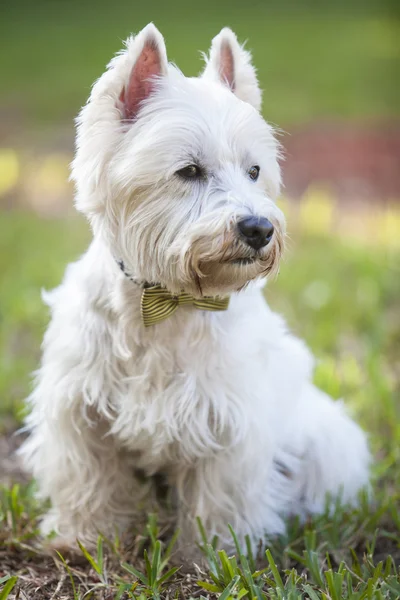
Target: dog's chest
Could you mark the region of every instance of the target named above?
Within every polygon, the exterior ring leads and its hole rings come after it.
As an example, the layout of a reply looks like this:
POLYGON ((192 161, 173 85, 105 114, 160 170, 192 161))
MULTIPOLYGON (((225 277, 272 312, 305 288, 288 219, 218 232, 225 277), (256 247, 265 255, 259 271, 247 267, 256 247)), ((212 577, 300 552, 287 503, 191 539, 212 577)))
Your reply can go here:
MULTIPOLYGON (((188 311, 144 334, 142 339, 131 340, 132 357, 126 362, 127 380, 123 396, 119 398, 118 414, 112 430, 131 449, 142 454, 145 468, 158 468, 169 462, 183 461, 191 462, 214 453, 220 449, 239 442, 244 436, 249 424, 249 380, 260 381, 262 369, 255 361, 245 362, 233 332, 221 334, 218 330, 218 319, 213 316, 192 315, 188 311)), ((261 396, 263 390, 262 385, 253 387, 252 394, 261 396)))

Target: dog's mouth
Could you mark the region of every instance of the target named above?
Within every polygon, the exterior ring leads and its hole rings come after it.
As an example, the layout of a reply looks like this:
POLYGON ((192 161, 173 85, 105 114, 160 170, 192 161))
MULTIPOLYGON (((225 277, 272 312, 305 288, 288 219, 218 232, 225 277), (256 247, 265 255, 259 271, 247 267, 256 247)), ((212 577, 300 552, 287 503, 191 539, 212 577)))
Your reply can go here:
POLYGON ((231 264, 238 265, 240 266, 249 265, 250 265, 254 263, 256 261, 257 257, 254 256, 252 257, 237 258, 228 262, 231 264))

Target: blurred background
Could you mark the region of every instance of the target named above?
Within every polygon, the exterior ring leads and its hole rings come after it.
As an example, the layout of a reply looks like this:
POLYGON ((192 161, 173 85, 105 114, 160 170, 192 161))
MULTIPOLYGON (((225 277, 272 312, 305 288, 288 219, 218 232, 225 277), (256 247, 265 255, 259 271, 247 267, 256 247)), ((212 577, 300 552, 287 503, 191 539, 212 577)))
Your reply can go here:
POLYGON ((252 52, 264 93, 263 113, 266 119, 278 127, 285 152, 283 167, 284 188, 281 203, 288 218, 289 244, 278 280, 269 284, 267 296, 274 309, 284 314, 294 331, 306 339, 319 359, 316 381, 335 397, 346 396, 367 428, 375 432, 376 449, 392 461, 399 458, 394 439, 399 440, 400 304, 400 18, 398 1, 242 0, 150 0, 141 3, 136 0, 2 0, 0 11, 0 406, 4 430, 12 429, 30 384, 30 372, 38 363, 40 342, 48 316, 40 301, 40 288, 57 285, 67 262, 79 256, 90 238, 85 222, 73 213, 73 191, 68 181, 68 166, 73 154, 74 129, 73 119, 88 96, 90 88, 127 35, 153 20, 166 38, 169 57, 188 75, 196 75, 202 67, 200 51, 208 51, 212 37, 228 24, 252 52))

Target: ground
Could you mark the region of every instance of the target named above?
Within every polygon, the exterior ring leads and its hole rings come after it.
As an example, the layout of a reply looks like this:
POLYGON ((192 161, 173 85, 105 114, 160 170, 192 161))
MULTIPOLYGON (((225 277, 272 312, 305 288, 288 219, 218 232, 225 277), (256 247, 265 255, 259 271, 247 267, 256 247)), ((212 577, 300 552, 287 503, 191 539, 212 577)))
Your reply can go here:
POLYGON ((23 399, 30 387, 30 372, 38 364, 40 340, 48 317, 40 299, 39 289, 53 286, 60 280, 66 262, 79 256, 89 236, 85 223, 75 218, 44 220, 29 214, 3 213, 0 223, 0 344, 1 353, 0 396, 1 433, 0 452, 2 483, 0 501, 0 578, 1 600, 7 597, 7 588, 15 584, 8 597, 40 600, 80 598, 146 598, 278 598, 376 599, 400 597, 400 409, 399 402, 400 292, 398 231, 392 228, 399 216, 382 213, 359 215, 351 227, 337 235, 337 218, 327 199, 305 198, 299 210, 288 205, 290 240, 279 278, 268 286, 266 296, 272 307, 286 316, 293 330, 306 340, 318 358, 315 382, 336 398, 344 397, 358 420, 369 433, 375 460, 373 471, 373 500, 363 497, 357 511, 338 506, 334 516, 326 514, 302 526, 291 521, 287 535, 261 548, 259 557, 246 557, 244 548, 233 558, 217 552, 203 540, 204 564, 167 573, 174 563, 172 549, 165 548, 173 535, 151 515, 147 523, 137 524, 134 543, 127 547, 122 540, 100 540, 98 552, 86 557, 85 548, 76 556, 45 554, 35 535, 41 506, 33 499, 34 485, 21 475, 12 453, 21 439, 12 435, 22 418, 23 399), (372 243, 368 231, 372 226, 381 232, 372 243))

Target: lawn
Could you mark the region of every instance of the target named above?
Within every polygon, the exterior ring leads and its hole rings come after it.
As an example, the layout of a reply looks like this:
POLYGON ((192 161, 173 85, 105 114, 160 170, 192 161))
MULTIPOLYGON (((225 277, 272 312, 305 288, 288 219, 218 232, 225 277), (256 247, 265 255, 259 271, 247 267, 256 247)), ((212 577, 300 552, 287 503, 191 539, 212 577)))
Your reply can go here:
MULTIPOLYGON (((400 597, 400 391, 399 370, 400 326, 400 249, 397 235, 383 235, 378 245, 353 233, 339 237, 331 232, 322 208, 318 204, 321 214, 310 231, 308 215, 289 209, 290 242, 278 279, 269 285, 266 296, 273 308, 285 315, 294 331, 307 340, 318 359, 315 381, 336 398, 343 397, 368 432, 376 462, 373 471, 373 498, 370 504, 364 496, 357 510, 338 506, 335 514, 318 517, 302 526, 296 521, 290 522, 287 536, 274 540, 260 550, 260 557, 246 556, 246 549, 239 549, 235 558, 213 549, 212 541, 203 539, 204 565, 172 572, 173 550, 168 545, 172 535, 150 515, 147 522, 136 526, 133 545, 126 546, 122 540, 99 540, 98 551, 90 558, 84 550, 76 557, 45 555, 36 542, 35 534, 40 507, 33 498, 33 484, 2 484, 0 499, 0 580, 0 600, 9 597, 42 599, 103 598, 194 598, 301 599, 394 599, 400 597)), ((23 399, 30 387, 30 371, 37 365, 40 342, 47 320, 47 313, 40 300, 40 288, 55 286, 60 281, 66 262, 77 257, 85 246, 88 236, 86 225, 78 219, 46 220, 30 215, 10 212, 0 215, 0 410, 3 440, 20 423, 23 399)), ((360 230, 368 229, 367 218, 359 215, 360 230)), ((305 202, 303 210, 319 211, 305 202)))
POLYGON ((131 0, 98 1, 56 0, 3 0, 0 10, 0 69, 1 73, 0 112, 5 117, 4 130, 8 132, 11 121, 19 132, 32 124, 40 131, 59 123, 70 123, 88 96, 90 86, 103 71, 106 63, 122 46, 122 40, 143 27, 148 21, 154 21, 166 37, 169 56, 188 75, 197 74, 202 67, 199 51, 208 51, 212 37, 225 25, 231 26, 242 41, 248 40, 248 47, 252 49, 264 95, 264 114, 272 122, 286 128, 318 119, 390 119, 397 116, 400 103, 400 88, 397 75, 400 68, 399 38, 400 34, 400 21, 396 3, 376 0, 339 0, 335 2, 304 0, 255 0, 249 5, 241 0, 204 0, 195 3, 182 0, 142 2, 131 0))

